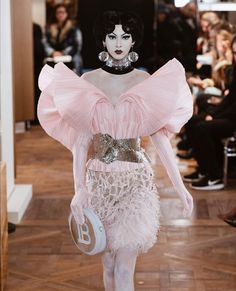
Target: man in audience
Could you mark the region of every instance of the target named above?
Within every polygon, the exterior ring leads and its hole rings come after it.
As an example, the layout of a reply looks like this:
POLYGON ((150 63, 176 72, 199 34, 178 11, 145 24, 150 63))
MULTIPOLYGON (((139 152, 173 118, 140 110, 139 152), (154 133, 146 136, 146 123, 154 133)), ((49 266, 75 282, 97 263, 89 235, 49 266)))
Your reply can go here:
MULTIPOLYGON (((177 10, 174 15, 170 15, 171 19, 172 26, 174 27, 174 31, 172 31, 172 36, 174 33, 174 38, 172 38, 172 41, 175 45, 175 55, 178 60, 182 63, 186 71, 193 73, 196 71, 196 45, 198 33, 198 27, 197 23, 196 18, 197 7, 195 1, 191 1, 182 7, 177 10)), ((169 31, 168 34, 169 36, 169 31)))

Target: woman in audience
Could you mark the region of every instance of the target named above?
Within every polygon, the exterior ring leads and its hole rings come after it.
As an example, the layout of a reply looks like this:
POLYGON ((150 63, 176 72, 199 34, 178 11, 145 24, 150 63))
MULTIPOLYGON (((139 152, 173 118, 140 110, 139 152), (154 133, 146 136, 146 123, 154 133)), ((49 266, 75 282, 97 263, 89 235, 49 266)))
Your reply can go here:
POLYGON ((220 19, 216 13, 212 12, 206 12, 201 15, 200 20, 200 29, 199 36, 197 40, 197 72, 196 72, 201 78, 202 79, 211 77, 211 68, 213 55, 215 50, 214 49, 215 45, 214 44, 214 37, 212 40, 211 33, 212 29, 213 31, 213 27, 215 27, 220 23, 220 19))
POLYGON ((231 32, 224 29, 220 29, 216 37, 215 48, 215 52, 213 49, 211 50, 212 60, 212 75, 210 79, 208 78, 202 79, 198 76, 196 77, 192 77, 188 78, 188 82, 191 86, 195 86, 199 88, 198 94, 199 93, 203 93, 206 88, 213 87, 215 87, 221 90, 221 91, 225 89, 224 82, 225 77, 224 76, 224 68, 232 63, 232 55, 230 46, 232 39, 232 34, 231 32))
POLYGON ((66 5, 62 4, 55 5, 55 21, 47 27, 46 32, 44 43, 46 54, 49 57, 55 57, 68 55, 73 58, 78 58, 79 49, 81 49, 81 45, 82 39, 80 31, 78 28, 76 28, 69 16, 69 13, 66 5))
POLYGON ((220 19, 216 13, 212 12, 206 12, 202 14, 200 20, 200 26, 201 32, 200 30, 200 35, 197 40, 197 53, 200 54, 206 54, 211 52, 212 50, 212 45, 210 35, 212 28, 220 22, 220 19))

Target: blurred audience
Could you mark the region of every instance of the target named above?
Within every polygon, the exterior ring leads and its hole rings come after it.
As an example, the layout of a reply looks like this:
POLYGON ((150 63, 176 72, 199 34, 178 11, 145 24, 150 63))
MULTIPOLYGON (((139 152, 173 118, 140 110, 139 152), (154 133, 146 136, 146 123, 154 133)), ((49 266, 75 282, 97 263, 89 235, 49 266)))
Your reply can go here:
POLYGON ((199 35, 197 41, 197 73, 200 77, 202 79, 211 77, 211 69, 214 47, 214 38, 212 34, 212 30, 220 23, 220 19, 216 13, 212 12, 205 12, 200 16, 200 20, 199 35))
POLYGON ((68 9, 66 5, 62 4, 57 4, 54 9, 54 18, 51 24, 47 25, 44 43, 45 50, 47 57, 52 57, 52 58, 65 56, 69 56, 68 61, 71 59, 70 67, 74 68, 77 72, 79 74, 82 61, 81 58, 80 52, 82 45, 82 36, 81 31, 78 29, 70 18, 68 9))
POLYGON ((191 182, 192 189, 211 190, 222 189, 224 186, 222 179, 223 159, 223 146, 222 139, 233 135, 236 130, 236 37, 234 37, 231 46, 231 55, 233 55, 232 76, 232 81, 229 87, 227 94, 221 102, 208 110, 208 113, 202 112, 193 116, 185 127, 189 143, 193 151, 193 155, 199 165, 196 171, 189 175, 184 176, 184 181, 191 182))
POLYGON ((204 12, 200 17, 200 29, 199 36, 197 40, 197 53, 201 55, 202 54, 206 54, 211 52, 213 48, 214 44, 211 41, 210 34, 214 26, 215 27, 220 21, 220 19, 216 13, 212 12, 204 12))
POLYGON ((196 57, 197 53, 196 48, 198 33, 198 27, 196 18, 197 8, 195 1, 191 1, 184 6, 178 9, 171 15, 173 26, 175 27, 174 34, 174 39, 175 45, 178 45, 178 49, 176 50, 175 55, 177 58, 183 65, 186 71, 186 72, 190 72, 195 73, 196 71, 196 57))
MULTIPOLYGON (((232 35, 230 27, 225 23, 218 23, 211 29, 215 31, 211 33, 211 50, 206 53, 205 55, 211 56, 211 77, 202 79, 200 75, 196 75, 188 78, 188 81, 193 93, 195 100, 194 112, 197 114, 206 113, 220 103, 228 93, 228 89, 229 85, 232 81, 232 53, 230 45, 232 39, 232 35)), ((180 141, 178 145, 179 149, 184 150, 188 150, 187 152, 182 154, 178 154, 179 157, 184 158, 192 158, 192 150, 189 145, 185 132, 182 136, 182 141, 180 141)))
POLYGON ((152 59, 147 61, 149 62, 148 69, 151 74, 172 58, 177 58, 182 64, 187 72, 195 73, 196 69, 196 44, 198 33, 198 28, 196 18, 196 5, 194 2, 190 2, 181 8, 177 8, 173 5, 169 4, 159 3, 156 8, 155 23, 154 55, 152 59))
POLYGON ((212 47, 211 51, 207 52, 208 56, 211 56, 211 78, 207 78, 203 79, 198 75, 193 77, 189 77, 188 80, 190 86, 194 86, 199 89, 194 91, 196 95, 203 93, 216 95, 218 96, 222 96, 226 86, 225 85, 226 79, 225 75, 225 71, 226 67, 232 64, 232 54, 231 50, 230 45, 232 38, 232 33, 229 31, 221 29, 217 33, 215 41, 215 47, 212 47))
POLYGON ((168 61, 173 58, 176 57, 179 49, 179 43, 178 39, 176 42, 175 26, 173 23, 171 15, 171 9, 167 5, 160 3, 162 4, 158 4, 157 9, 156 17, 155 18, 156 22, 155 47, 155 58, 153 61, 153 72, 160 68, 162 66, 168 61))

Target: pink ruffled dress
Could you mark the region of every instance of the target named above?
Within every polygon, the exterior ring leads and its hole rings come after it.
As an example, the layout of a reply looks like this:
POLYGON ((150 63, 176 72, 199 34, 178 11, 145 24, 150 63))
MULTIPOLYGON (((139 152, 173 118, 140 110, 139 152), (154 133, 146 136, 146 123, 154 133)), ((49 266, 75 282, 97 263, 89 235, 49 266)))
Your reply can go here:
POLYGON ((138 163, 122 161, 114 161, 109 165, 97 159, 91 159, 87 162, 87 153, 93 135, 99 133, 108 134, 115 139, 126 139, 150 136, 165 168, 181 200, 187 191, 183 183, 175 162, 175 158, 169 140, 170 135, 178 132, 191 116, 193 107, 191 93, 187 84, 183 67, 176 59, 172 59, 152 75, 140 83, 134 86, 118 97, 117 102, 114 106, 105 93, 87 81, 83 77, 79 77, 62 63, 57 64, 54 69, 45 65, 39 77, 39 86, 42 91, 38 105, 38 118, 45 131, 52 137, 61 143, 73 153, 73 168, 76 194, 83 195, 84 184, 92 196, 90 205, 98 215, 104 224, 106 232, 108 249, 115 251, 121 247, 127 247, 145 252, 155 243, 159 226, 160 204, 158 194, 153 179, 153 172, 149 162, 138 163))

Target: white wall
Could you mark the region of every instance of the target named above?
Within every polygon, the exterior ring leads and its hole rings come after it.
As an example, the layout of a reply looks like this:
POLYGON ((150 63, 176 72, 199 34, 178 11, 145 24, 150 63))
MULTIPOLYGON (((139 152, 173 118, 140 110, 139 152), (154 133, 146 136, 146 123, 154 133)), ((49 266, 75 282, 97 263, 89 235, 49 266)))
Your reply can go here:
POLYGON ((1 106, 1 124, 2 130, 1 143, 1 159, 6 162, 7 170, 7 192, 8 198, 13 191, 14 185, 14 153, 13 130, 13 108, 12 75, 12 62, 11 39, 11 29, 10 6, 10 0, 0 0, 1 2, 1 42, 1 94, 0 98, 1 106))
POLYGON ((1 49, 1 62, 0 66, 1 90, 0 102, 1 104, 0 108, 1 112, 0 114, 1 120, 1 159, 6 162, 7 182, 6 180, 7 188, 7 199, 8 221, 19 224, 29 204, 32 197, 32 185, 24 184, 26 185, 15 185, 14 172, 14 127, 13 98, 12 55, 11 28, 11 4, 13 0, 0 0, 1 7, 0 12, 0 17, 1 25, 0 29, 1 49))
POLYGON ((32 14, 33 22, 34 22, 40 25, 43 30, 44 31, 46 23, 46 0, 32 0, 32 14))

